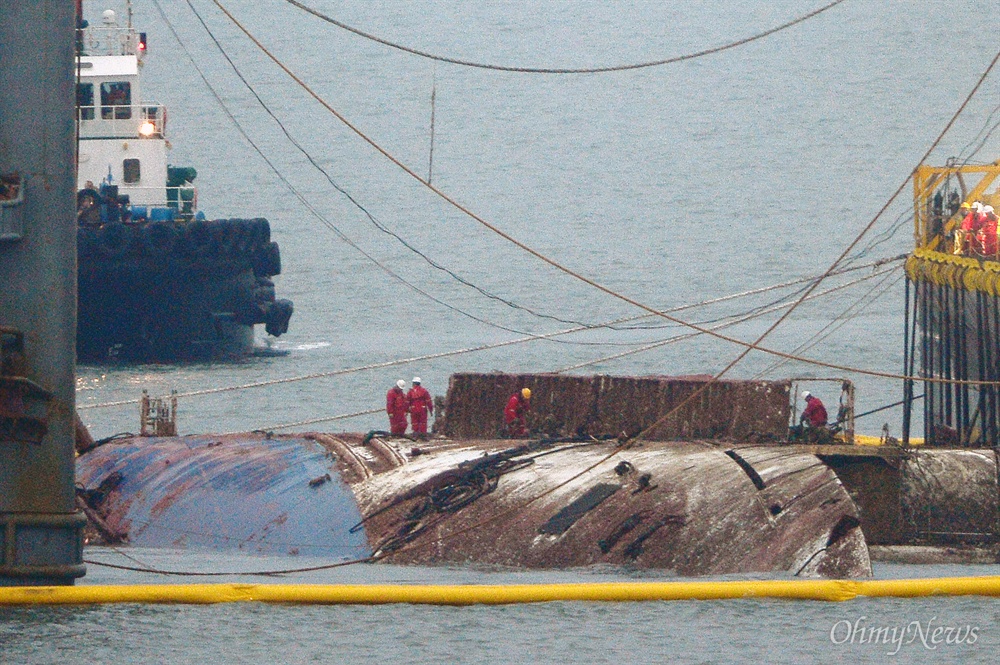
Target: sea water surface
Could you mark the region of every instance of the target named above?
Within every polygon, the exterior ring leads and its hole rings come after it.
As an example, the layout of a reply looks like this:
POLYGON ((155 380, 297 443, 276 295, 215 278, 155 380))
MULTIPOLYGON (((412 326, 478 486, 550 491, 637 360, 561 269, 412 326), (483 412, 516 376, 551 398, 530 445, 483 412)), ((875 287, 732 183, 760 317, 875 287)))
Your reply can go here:
MULTIPOLYGON (((680 325, 655 318, 475 352, 433 356, 645 313, 608 291, 658 309, 676 308, 823 273, 879 217, 848 253, 853 266, 898 256, 912 247, 912 206, 908 175, 945 128, 997 53, 988 18, 997 8, 991 0, 899 2, 848 0, 793 27, 745 45, 677 63, 601 74, 526 74, 437 63, 353 35, 279 0, 221 3, 307 86, 297 86, 209 0, 136 0, 134 22, 150 36, 143 96, 169 106, 170 163, 197 168, 200 206, 211 217, 267 217, 283 254, 277 293, 296 302, 289 332, 276 340, 259 340, 288 355, 219 364, 80 367, 77 378, 80 412, 96 438, 138 429, 138 408, 105 404, 176 391, 228 390, 180 400, 179 432, 362 430, 386 427, 381 413, 281 429, 290 424, 379 409, 393 381, 419 375, 432 394, 444 394, 450 374, 464 370, 629 374, 718 373, 742 348, 705 334, 614 359, 614 355, 689 332, 680 325), (436 195, 360 138, 330 111, 487 223, 565 268, 547 264, 436 195)), ((1 610, 0 662, 596 662, 814 662, 819 661, 992 662, 1000 636, 1000 602, 980 598, 857 601, 840 604, 757 600, 626 604, 555 603, 512 607, 439 608, 417 607, 126 606, 1 610), (878 645, 842 640, 843 621, 866 626, 976 626, 976 643, 878 645)), ((306 5, 383 39, 456 59, 519 67, 590 68, 652 62, 703 51, 764 32, 825 5, 826 1, 601 1, 361 3, 307 0, 306 5)), ((892 375, 903 368, 903 295, 901 263, 889 274, 805 303, 769 336, 762 346, 836 365, 892 375)), ((659 574, 625 571, 512 572, 380 565, 293 576, 300 581, 496 582, 661 579, 659 574)), ((993 73, 932 152, 929 164, 954 156, 985 162, 1000 158, 1000 136, 994 134, 1000 86, 993 73)), ((859 413, 900 400, 899 381, 753 353, 727 373, 730 378, 847 377, 856 382, 859 413)), ((303 560, 260 560, 197 552, 132 552, 144 562, 174 569, 254 570, 299 567, 303 560)), ((677 317, 709 326, 765 308, 790 294, 788 289, 678 312, 677 317)), ((876 566, 882 577, 997 574, 996 567, 876 566)), ((183 581, 92 566, 81 583, 183 581)), ((860 431, 901 433, 898 407, 858 421, 860 431)), ((757 339, 784 309, 720 331, 743 340, 757 339)), ((116 550, 87 551, 92 560, 128 563, 116 550)), ((812 390, 834 404, 838 391, 817 381, 812 390)))

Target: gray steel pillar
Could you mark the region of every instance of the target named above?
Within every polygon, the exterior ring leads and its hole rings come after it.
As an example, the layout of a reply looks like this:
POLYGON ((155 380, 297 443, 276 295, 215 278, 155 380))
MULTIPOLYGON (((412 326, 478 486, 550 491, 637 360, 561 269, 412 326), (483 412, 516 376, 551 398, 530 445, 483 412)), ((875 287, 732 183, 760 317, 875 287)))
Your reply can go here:
POLYGON ((0 585, 34 584, 69 584, 86 572, 82 560, 82 531, 85 520, 76 508, 74 484, 75 341, 76 307, 75 138, 75 3, 65 0, 0 0, 0 585))

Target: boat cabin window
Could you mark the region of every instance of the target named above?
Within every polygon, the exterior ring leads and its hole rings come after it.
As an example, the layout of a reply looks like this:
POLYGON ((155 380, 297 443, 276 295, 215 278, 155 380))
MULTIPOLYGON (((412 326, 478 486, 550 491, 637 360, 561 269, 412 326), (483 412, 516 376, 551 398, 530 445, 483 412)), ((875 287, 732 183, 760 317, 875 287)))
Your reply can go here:
POLYGON ((139 182, 141 178, 140 161, 139 159, 125 159, 123 162, 123 179, 126 184, 134 184, 139 182))
POLYGON ((95 118, 94 95, 94 85, 91 83, 77 83, 77 99, 76 103, 79 111, 79 116, 81 120, 91 120, 95 118))
POLYGON ((103 82, 101 88, 102 119, 131 119, 131 91, 129 82, 103 82))

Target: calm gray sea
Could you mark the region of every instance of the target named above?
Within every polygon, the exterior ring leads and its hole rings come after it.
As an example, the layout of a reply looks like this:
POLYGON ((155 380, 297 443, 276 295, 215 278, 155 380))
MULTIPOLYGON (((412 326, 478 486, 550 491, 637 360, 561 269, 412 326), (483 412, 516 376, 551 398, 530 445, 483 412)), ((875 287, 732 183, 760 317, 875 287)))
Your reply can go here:
MULTIPOLYGON (((846 1, 809 21, 744 46, 674 64, 605 74, 547 75, 492 71, 438 63, 362 39, 277 0, 220 0, 271 52, 362 133, 477 215, 562 265, 634 300, 665 310, 822 273, 876 216, 941 132, 996 54, 995 0, 846 1)), ((460 371, 557 371, 590 362, 573 373, 646 374, 716 373, 740 352, 728 342, 701 336, 615 359, 607 357, 685 333, 681 326, 648 319, 572 335, 366 371, 365 366, 447 352, 641 314, 638 309, 548 266, 446 203, 365 143, 264 56, 209 0, 135 0, 135 24, 150 35, 144 95, 170 108, 171 163, 197 167, 200 207, 214 217, 267 217, 283 252, 278 294, 296 302, 290 332, 271 344, 288 355, 234 364, 79 368, 80 411, 96 437, 137 430, 137 407, 89 408, 138 396, 224 387, 346 370, 338 375, 180 400, 180 432, 247 431, 377 408, 394 380, 419 375, 433 394, 444 394, 449 374, 460 371), (211 37, 217 39, 284 131, 233 72, 211 37), (239 132, 229 114, 310 207, 305 206, 239 132), (228 115, 198 74, 195 62, 225 105, 228 115)), ((102 607, 0 611, 0 662, 636 662, 826 661, 991 662, 1000 638, 1000 601, 974 599, 821 603, 765 601, 616 604, 563 603, 495 608, 102 607), (870 626, 977 625, 976 644, 923 647, 842 643, 835 627, 860 620, 870 626)), ((309 6, 387 40, 458 59, 528 67, 590 68, 663 60, 747 38, 823 6, 824 0, 557 1, 421 2, 306 0, 309 6)), ((766 346, 840 365, 892 373, 902 370, 903 299, 899 263, 887 281, 870 280, 807 303, 767 339, 766 346)), ((623 570, 533 573, 367 566, 301 578, 306 581, 480 582, 633 578, 623 570)), ((932 164, 954 156, 989 162, 1000 156, 1000 136, 991 133, 1000 99, 995 73, 934 151, 932 164)), ((776 360, 756 352, 729 372, 732 377, 845 376, 857 382, 859 412, 900 400, 896 381, 776 360)), ((906 253, 912 244, 911 189, 907 187, 850 254, 855 265, 906 253)), ((683 311, 680 318, 712 325, 788 297, 788 289, 683 311)), ((262 562, 196 554, 144 552, 143 559, 186 569, 204 565, 255 569, 262 562)), ((881 566, 880 577, 997 573, 995 568, 881 566)), ((858 422, 862 432, 899 434, 901 415, 897 409, 858 422)), ((381 414, 308 426, 336 431, 385 428, 381 414)), ((746 341, 764 332, 777 313, 721 330, 746 341)), ((83 583, 157 581, 92 566, 83 583)))

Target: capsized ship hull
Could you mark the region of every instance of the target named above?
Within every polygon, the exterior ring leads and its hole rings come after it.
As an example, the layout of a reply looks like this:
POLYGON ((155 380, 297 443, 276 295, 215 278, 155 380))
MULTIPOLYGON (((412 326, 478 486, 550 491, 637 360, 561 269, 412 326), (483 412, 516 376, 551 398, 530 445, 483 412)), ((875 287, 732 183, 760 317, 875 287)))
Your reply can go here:
POLYGON ((638 441, 621 451, 615 441, 436 440, 416 446, 406 439, 320 434, 277 436, 243 435, 123 439, 102 445, 78 458, 77 475, 90 511, 100 517, 105 528, 140 546, 205 546, 261 553, 306 554, 341 560, 371 556, 389 562, 431 564, 476 563, 533 568, 560 568, 605 564, 664 570, 682 575, 776 573, 850 577, 872 574, 857 508, 832 471, 814 456, 773 447, 721 447, 706 443, 638 441))
POLYGON ((326 482, 326 476, 336 464, 331 453, 320 444, 297 435, 267 439, 264 435, 250 434, 242 436, 201 436, 125 439, 101 446, 77 458, 77 483, 89 489, 81 494, 91 516, 99 519, 102 540, 127 540, 130 544, 157 547, 199 547, 262 554, 317 556, 353 559, 371 554, 365 534, 349 531, 362 518, 350 488, 341 482, 326 482), (309 484, 318 477, 323 483, 309 484))

